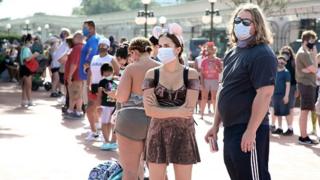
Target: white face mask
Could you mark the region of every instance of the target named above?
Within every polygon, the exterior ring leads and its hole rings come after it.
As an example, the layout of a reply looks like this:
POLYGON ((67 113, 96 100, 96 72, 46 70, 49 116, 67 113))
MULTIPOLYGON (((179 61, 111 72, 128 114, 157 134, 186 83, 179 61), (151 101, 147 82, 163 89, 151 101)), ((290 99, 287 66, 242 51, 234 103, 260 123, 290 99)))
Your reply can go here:
POLYGON ((164 64, 166 64, 171 62, 175 60, 176 58, 176 54, 175 56, 173 48, 159 48, 158 54, 157 56, 160 61, 164 64))
POLYGON ((105 79, 109 80, 110 82, 113 78, 113 76, 111 74, 109 77, 108 75, 105 79))
POLYGON ((242 23, 242 22, 238 24, 235 24, 234 28, 234 32, 238 40, 245 40, 251 37, 250 30, 250 26, 244 26, 242 23))

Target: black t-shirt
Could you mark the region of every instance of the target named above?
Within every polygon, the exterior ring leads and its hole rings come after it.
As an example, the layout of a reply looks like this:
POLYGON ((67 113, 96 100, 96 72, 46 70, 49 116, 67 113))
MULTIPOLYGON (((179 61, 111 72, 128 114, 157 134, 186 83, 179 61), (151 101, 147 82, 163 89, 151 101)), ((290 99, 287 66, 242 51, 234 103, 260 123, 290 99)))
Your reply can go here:
POLYGON ((115 107, 116 103, 115 99, 110 98, 106 92, 109 91, 111 91, 116 90, 117 86, 117 84, 112 80, 102 79, 99 83, 99 88, 101 87, 103 88, 101 100, 101 105, 104 106, 111 107, 115 107))
MULTIPOLYGON (((277 68, 277 60, 275 54, 269 46, 265 44, 261 44, 248 48, 244 48, 234 47, 227 53, 224 59, 224 66, 222 88, 220 92, 218 104, 218 109, 221 115, 222 120, 225 127, 240 124, 247 124, 250 120, 253 101, 256 95, 256 90, 263 86, 274 85, 277 68)), ((267 113, 262 124, 268 124, 268 118, 267 113)))

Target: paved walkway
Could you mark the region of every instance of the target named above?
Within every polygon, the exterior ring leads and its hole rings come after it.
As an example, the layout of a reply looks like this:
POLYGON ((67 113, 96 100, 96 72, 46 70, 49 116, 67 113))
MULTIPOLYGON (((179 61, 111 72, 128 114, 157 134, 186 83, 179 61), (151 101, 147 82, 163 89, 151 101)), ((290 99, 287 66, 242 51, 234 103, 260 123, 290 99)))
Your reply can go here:
MULTIPOLYGON (((0 82, 0 180, 86 180, 91 168, 107 159, 118 158, 117 152, 104 152, 99 150, 100 143, 89 143, 84 140, 88 126, 87 120, 64 120, 61 115, 61 111, 57 103, 56 99, 49 98, 49 93, 42 90, 34 93, 36 106, 26 109, 20 108, 20 89, 15 83, 4 83, 0 82)), ((278 180, 320 180, 320 145, 310 147, 297 145, 297 134, 291 137, 275 136, 271 136, 270 159, 270 171, 273 179, 278 180)), ((194 166, 193 179, 198 180, 209 180, 213 179, 222 180, 228 180, 229 178, 223 163, 222 152, 222 129, 220 133, 219 140, 220 151, 216 153, 211 153, 208 146, 203 139, 205 133, 210 126, 203 121, 199 120, 199 116, 195 115, 196 121, 198 122, 197 131, 197 138, 202 162, 194 166)), ((295 124, 295 133, 298 133, 297 120, 299 112, 296 109, 295 124)), ((172 167, 169 167, 169 180, 174 179, 172 167)))

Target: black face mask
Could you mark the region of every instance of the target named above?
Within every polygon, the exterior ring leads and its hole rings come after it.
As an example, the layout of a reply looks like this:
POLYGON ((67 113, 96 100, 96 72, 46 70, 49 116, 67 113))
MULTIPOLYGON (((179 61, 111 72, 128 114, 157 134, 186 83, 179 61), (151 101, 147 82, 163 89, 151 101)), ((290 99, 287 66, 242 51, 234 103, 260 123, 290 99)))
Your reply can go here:
POLYGON ((315 44, 313 43, 307 43, 307 45, 306 45, 309 49, 313 49, 313 48, 315 44))

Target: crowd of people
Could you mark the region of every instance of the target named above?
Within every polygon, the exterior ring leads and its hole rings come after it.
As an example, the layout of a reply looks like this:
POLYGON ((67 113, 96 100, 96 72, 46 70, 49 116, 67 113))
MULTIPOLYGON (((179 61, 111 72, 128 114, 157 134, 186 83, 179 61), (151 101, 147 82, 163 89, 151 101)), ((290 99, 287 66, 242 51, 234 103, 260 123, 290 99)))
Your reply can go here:
POLYGON ((129 40, 122 38, 118 44, 113 37, 105 38, 97 33, 94 21, 90 20, 84 22, 82 31, 72 32, 64 27, 59 36, 53 36, 43 46, 38 36, 24 35, 18 48, 13 46, 6 50, 6 58, 5 65, 8 69, 12 81, 19 80, 22 90, 21 107, 35 106, 32 100, 32 77, 34 73, 27 64, 34 60, 45 59, 51 75, 51 88, 50 97, 65 97, 63 116, 68 119, 82 119, 86 116, 90 125, 90 131, 86 137, 86 141, 103 141, 102 150, 118 150, 124 180, 143 179, 145 161, 150 172, 150 180, 166 180, 166 168, 169 163, 174 164, 175 178, 187 180, 192 178, 192 165, 200 162, 200 156, 195 135, 195 122, 193 115, 196 107, 200 107, 200 117, 204 118, 206 106, 209 112, 213 112, 212 125, 205 137, 213 151, 217 150, 216 144, 218 131, 223 123, 224 129, 224 161, 231 179, 235 180, 252 179, 271 179, 268 169, 269 147, 269 133, 290 136, 294 134, 293 126, 294 110, 297 97, 300 97, 300 132, 299 143, 308 145, 317 144, 318 140, 311 139, 307 132, 307 122, 309 111, 312 115, 313 133, 316 134, 316 120, 320 118, 320 64, 320 56, 315 45, 318 36, 312 31, 302 32, 302 44, 296 55, 290 46, 283 46, 277 57, 269 45, 273 42, 271 32, 259 7, 252 4, 246 4, 235 10, 232 17, 230 33, 231 46, 224 57, 216 57, 217 48, 214 42, 207 42, 203 47, 193 66, 186 64, 182 56, 184 45, 182 27, 174 22, 165 28, 155 27, 150 38, 139 37, 129 40), (285 115, 288 129, 283 132, 282 119, 285 115), (269 122, 269 110, 271 114, 272 122, 269 122))

